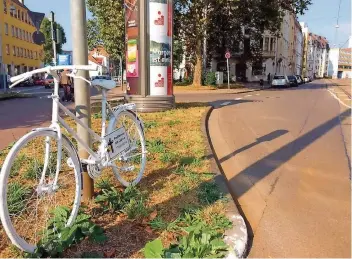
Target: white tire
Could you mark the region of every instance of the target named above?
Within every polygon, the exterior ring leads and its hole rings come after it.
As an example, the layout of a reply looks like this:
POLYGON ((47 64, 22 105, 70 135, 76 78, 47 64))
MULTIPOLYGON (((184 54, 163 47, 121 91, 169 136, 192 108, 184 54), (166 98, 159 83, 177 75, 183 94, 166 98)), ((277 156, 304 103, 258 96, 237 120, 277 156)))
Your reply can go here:
MULTIPOLYGON (((55 208, 68 205, 68 218, 65 226, 71 226, 78 214, 81 198, 81 193, 82 185, 80 160, 75 149, 70 141, 64 136, 62 136, 62 159, 70 159, 71 163, 64 163, 63 160, 59 162, 61 166, 57 184, 57 190, 50 189, 56 174, 57 156, 58 145, 57 144, 58 137, 57 132, 50 130, 33 131, 22 137, 12 148, 8 154, 1 170, 0 179, 0 217, 2 225, 11 242, 20 249, 26 252, 33 253, 39 240, 43 237, 40 231, 45 230, 48 225, 45 221, 50 219, 51 211, 55 208), (14 210, 14 204, 7 204, 11 201, 11 187, 15 185, 19 186, 24 185, 27 193, 26 200, 21 200, 21 211, 14 210), (36 153, 32 153, 31 147, 42 151, 42 139, 45 140, 44 147, 50 146, 52 152, 48 158, 41 159, 41 154, 36 153), (40 179, 45 170, 45 186, 49 186, 48 190, 44 189, 44 184, 39 186, 40 179), (27 158, 21 163, 14 163, 23 153, 27 158), (48 199, 48 205, 42 205, 48 199), (35 207, 35 212, 29 210, 35 207), (29 187, 32 183, 34 187, 29 187), (48 163, 42 161, 49 161, 48 163)), ((44 150, 43 153, 49 153, 44 150)))
POLYGON ((144 135, 144 131, 142 127, 142 123, 135 113, 131 111, 124 111, 120 113, 115 117, 111 117, 108 129, 108 134, 123 126, 126 130, 130 140, 130 151, 132 146, 137 148, 126 156, 133 156, 133 158, 128 159, 125 161, 120 160, 121 156, 115 161, 116 167, 112 167, 114 174, 120 183, 126 187, 138 184, 142 178, 145 170, 146 160, 147 160, 146 153, 146 145, 144 135), (127 168, 134 169, 130 171, 126 171, 127 168))

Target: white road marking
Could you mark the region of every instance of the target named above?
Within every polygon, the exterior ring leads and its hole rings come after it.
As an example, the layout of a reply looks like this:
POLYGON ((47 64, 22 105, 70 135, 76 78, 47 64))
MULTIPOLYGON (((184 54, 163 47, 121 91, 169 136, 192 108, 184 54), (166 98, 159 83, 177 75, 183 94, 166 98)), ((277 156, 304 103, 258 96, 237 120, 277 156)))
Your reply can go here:
POLYGON ((230 102, 225 102, 220 105, 222 106, 226 106, 232 103, 230 102))
POLYGON ((247 95, 244 97, 252 97, 252 95, 247 95))
POLYGON ((237 98, 234 100, 238 100, 236 101, 241 100, 244 98, 237 98))
POLYGON ((343 102, 342 101, 342 100, 337 97, 336 94, 329 89, 328 90, 333 97, 337 100, 339 101, 339 103, 348 108, 352 108, 351 107, 347 105, 343 102))

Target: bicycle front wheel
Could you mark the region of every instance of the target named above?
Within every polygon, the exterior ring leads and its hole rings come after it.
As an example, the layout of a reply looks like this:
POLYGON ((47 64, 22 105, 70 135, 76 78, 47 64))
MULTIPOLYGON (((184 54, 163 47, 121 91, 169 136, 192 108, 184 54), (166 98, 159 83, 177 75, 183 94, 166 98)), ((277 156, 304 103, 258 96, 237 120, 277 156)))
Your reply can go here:
POLYGON ((116 157, 114 162, 116 166, 113 169, 114 174, 121 184, 127 187, 131 185, 135 185, 139 183, 143 175, 145 169, 146 161, 146 145, 143 130, 139 119, 135 113, 128 111, 124 111, 117 115, 117 118, 113 118, 109 127, 108 132, 110 133, 117 129, 121 128, 125 129, 129 139, 129 148, 120 154, 116 157))
POLYGON ((33 131, 21 138, 12 148, 6 158, 1 171, 0 178, 0 214, 3 230, 0 229, 0 239, 7 240, 2 237, 5 231, 12 243, 22 250, 30 253, 34 252, 39 242, 44 242, 54 235, 60 227, 69 226, 73 223, 77 215, 80 204, 81 194, 81 168, 79 159, 73 146, 69 140, 64 136, 62 136, 61 159, 58 155, 60 148, 58 144, 58 137, 55 131, 47 130, 49 131, 33 131))

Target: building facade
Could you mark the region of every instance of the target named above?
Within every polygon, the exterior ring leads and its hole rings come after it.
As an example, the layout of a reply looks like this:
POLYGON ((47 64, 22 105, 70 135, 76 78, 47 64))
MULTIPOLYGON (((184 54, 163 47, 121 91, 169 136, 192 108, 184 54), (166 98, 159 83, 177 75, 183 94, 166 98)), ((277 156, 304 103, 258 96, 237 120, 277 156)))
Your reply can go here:
POLYGON ((98 65, 98 71, 89 71, 90 77, 102 75, 109 75, 110 69, 110 59, 109 55, 106 51, 103 46, 97 46, 97 47, 90 51, 89 52, 88 57, 88 61, 90 65, 98 65))
POLYGON ((294 47, 295 45, 294 51, 295 69, 294 74, 298 75, 302 75, 303 69, 303 65, 304 45, 304 39, 302 30, 301 26, 297 20, 295 20, 295 29, 294 47))
POLYGON ((3 0, 2 5, 0 25, 2 29, 2 42, 1 47, 3 55, 2 62, 7 74, 14 76, 43 66, 42 60, 43 54, 43 47, 34 43, 32 37, 33 33, 37 30, 31 18, 31 12, 24 4, 24 0, 3 0))
POLYGON ((352 48, 344 48, 340 49, 338 48, 334 48, 330 50, 328 72, 328 76, 330 76, 335 79, 348 78, 352 78, 352 48))

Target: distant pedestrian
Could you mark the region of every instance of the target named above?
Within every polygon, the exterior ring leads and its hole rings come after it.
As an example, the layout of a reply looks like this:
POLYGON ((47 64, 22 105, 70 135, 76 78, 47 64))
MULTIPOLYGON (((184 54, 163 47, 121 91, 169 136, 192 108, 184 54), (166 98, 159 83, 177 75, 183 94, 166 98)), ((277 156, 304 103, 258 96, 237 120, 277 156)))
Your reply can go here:
POLYGON ((270 84, 271 78, 271 73, 269 73, 267 77, 268 84, 270 84))
POLYGON ((64 95, 62 99, 64 101, 71 101, 72 99, 71 87, 72 81, 70 77, 66 75, 70 73, 69 72, 68 69, 65 69, 60 75, 60 86, 61 84, 64 90, 64 95))

